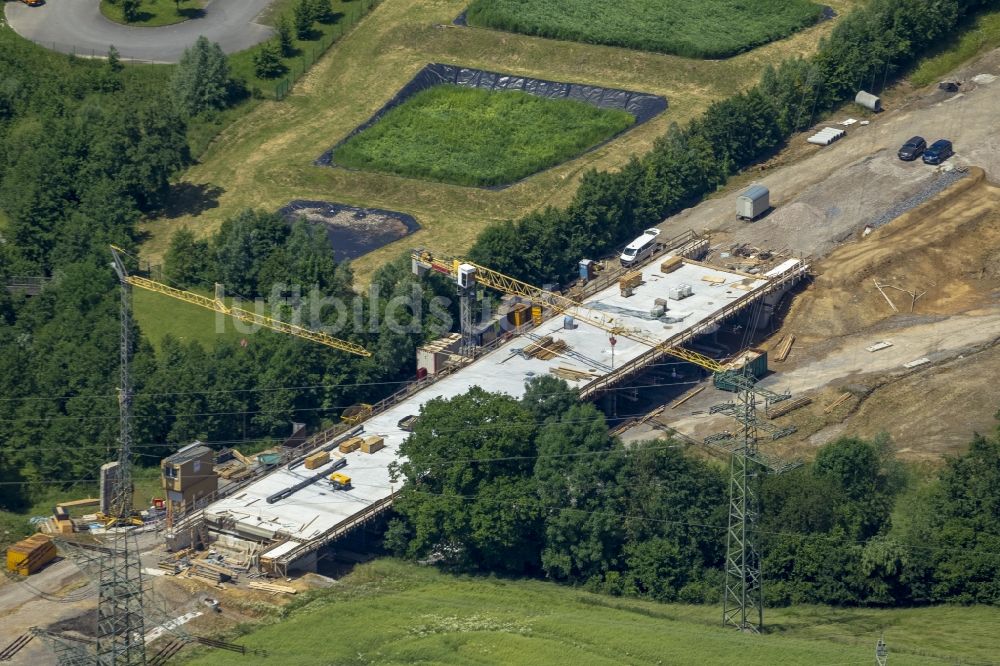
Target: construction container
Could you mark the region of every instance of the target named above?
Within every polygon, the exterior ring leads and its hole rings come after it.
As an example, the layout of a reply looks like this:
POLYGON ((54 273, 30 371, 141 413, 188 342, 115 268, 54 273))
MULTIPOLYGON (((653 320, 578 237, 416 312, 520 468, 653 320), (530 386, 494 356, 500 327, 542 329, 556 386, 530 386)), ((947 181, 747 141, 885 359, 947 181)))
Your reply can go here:
POLYGON ((665 274, 670 273, 680 268, 683 264, 683 257, 679 256, 674 256, 668 258, 661 262, 660 267, 660 271, 665 274))
POLYGON ((339 452, 346 454, 358 450, 364 440, 360 437, 354 437, 346 440, 339 445, 339 452))
POLYGON ((735 359, 726 364, 726 369, 722 372, 714 374, 713 385, 721 390, 734 391, 738 390, 730 378, 734 374, 748 376, 759 379, 765 376, 768 371, 767 351, 760 349, 749 349, 741 354, 735 359))
POLYGON ((369 436, 365 438, 361 444, 361 451, 368 454, 374 453, 384 448, 384 438, 380 436, 369 436))
POLYGON ((531 315, 529 306, 523 303, 516 303, 507 314, 508 323, 514 328, 518 328, 528 323, 530 315, 531 315))
POLYGON ((320 451, 306 457, 304 463, 305 468, 310 470, 319 468, 329 463, 330 459, 330 453, 327 451, 320 451))
POLYGON ((7 571, 24 576, 28 576, 38 571, 56 557, 56 547, 48 536, 41 534, 36 534, 10 546, 7 551, 7 571))
POLYGON ((761 185, 752 185, 737 196, 736 203, 736 212, 737 218, 745 220, 753 220, 762 215, 770 209, 769 196, 769 189, 761 185))

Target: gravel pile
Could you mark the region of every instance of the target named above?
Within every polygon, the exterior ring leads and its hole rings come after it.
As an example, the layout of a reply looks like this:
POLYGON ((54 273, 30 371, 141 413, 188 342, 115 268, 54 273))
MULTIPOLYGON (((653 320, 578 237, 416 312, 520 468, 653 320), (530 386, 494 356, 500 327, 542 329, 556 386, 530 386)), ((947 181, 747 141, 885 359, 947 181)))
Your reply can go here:
POLYGON ((875 230, 888 223, 914 208, 920 205, 966 175, 966 171, 953 170, 945 172, 940 172, 936 178, 928 182, 923 188, 913 195, 897 203, 867 223, 875 230))

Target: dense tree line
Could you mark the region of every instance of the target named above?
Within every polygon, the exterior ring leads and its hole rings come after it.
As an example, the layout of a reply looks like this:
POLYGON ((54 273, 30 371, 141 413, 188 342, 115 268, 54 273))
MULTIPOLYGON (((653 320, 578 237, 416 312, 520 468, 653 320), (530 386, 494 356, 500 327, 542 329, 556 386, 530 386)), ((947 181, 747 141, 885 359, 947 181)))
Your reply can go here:
MULTIPOLYGON (((609 593, 644 596, 663 601, 716 601, 721 593, 728 501, 724 466, 703 461, 667 439, 625 445, 609 435, 603 415, 560 381, 548 377, 532 380, 522 400, 476 388, 453 399, 437 399, 425 405, 411 436, 400 448, 407 460, 395 466, 396 479, 405 481, 385 543, 400 556, 436 560, 457 570, 541 576, 609 593)), ((891 605, 947 601, 1000 603, 997 521, 1000 516, 995 490, 1000 480, 1000 427, 993 438, 977 437, 967 454, 947 461, 936 480, 920 487, 893 458, 886 436, 870 441, 846 437, 821 448, 813 462, 781 476, 768 476, 763 480, 760 537, 768 603, 891 605), (909 501, 914 490, 923 496, 922 502, 909 501), (905 518, 901 526, 894 525, 893 516, 905 518)))
MULTIPOLYGON (((117 432, 119 286, 110 265, 109 242, 136 253, 138 219, 155 216, 170 192, 170 178, 189 161, 186 131, 192 115, 216 109, 223 93, 217 49, 203 42, 195 46, 177 70, 124 67, 113 57, 102 63, 53 54, 19 38, 0 38, 0 70, 7 73, 0 88, 0 207, 8 217, 0 226, 0 282, 15 276, 38 276, 52 279, 40 295, 31 297, 0 291, 0 474, 9 483, 0 488, 0 508, 20 508, 54 483, 94 479, 100 462, 113 458, 117 432)), ((137 462, 155 465, 164 454, 194 438, 220 442, 287 435, 291 420, 314 425, 337 419, 345 406, 381 398, 415 373, 414 349, 436 322, 426 316, 433 290, 414 293, 408 262, 386 265, 373 279, 375 296, 363 300, 338 337, 356 340, 374 353, 371 358, 350 357, 296 338, 262 332, 245 345, 222 341, 210 349, 166 337, 156 353, 136 324, 133 361, 137 462), (424 316, 418 320, 411 309, 392 305, 396 296, 419 300, 424 316), (387 316, 389 307, 399 327, 373 326, 387 316)), ((248 210, 225 222, 218 236, 203 241, 184 231, 175 238, 165 263, 168 280, 199 288, 218 280, 245 297, 266 296, 275 282, 314 288, 325 296, 354 297, 350 268, 334 263, 322 229, 303 223, 292 225, 273 215, 248 210)))
POLYGON ((579 259, 600 257, 645 229, 693 204, 725 182, 729 176, 778 150, 793 132, 809 127, 817 116, 854 97, 858 89, 880 89, 941 38, 953 31, 963 17, 991 0, 873 0, 842 18, 814 57, 789 59, 766 71, 759 85, 712 105, 703 116, 684 127, 672 126, 647 155, 634 159, 617 172, 590 171, 584 175, 574 199, 567 208, 545 208, 519 220, 496 223, 487 228, 470 251, 471 259, 536 284, 561 281, 571 276, 579 259))

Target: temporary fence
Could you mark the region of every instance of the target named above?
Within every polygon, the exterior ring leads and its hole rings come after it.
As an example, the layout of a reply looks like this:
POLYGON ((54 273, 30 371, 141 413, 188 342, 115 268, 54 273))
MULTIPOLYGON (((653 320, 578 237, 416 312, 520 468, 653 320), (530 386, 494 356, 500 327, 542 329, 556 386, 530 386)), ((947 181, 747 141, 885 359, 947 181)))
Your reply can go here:
POLYGON ((332 30, 324 35, 314 44, 302 47, 303 57, 301 63, 294 63, 285 77, 275 85, 274 97, 278 100, 282 100, 290 91, 295 82, 324 54, 331 45, 342 37, 374 7, 382 0, 361 0, 358 4, 346 10, 344 14, 334 26, 332 30))

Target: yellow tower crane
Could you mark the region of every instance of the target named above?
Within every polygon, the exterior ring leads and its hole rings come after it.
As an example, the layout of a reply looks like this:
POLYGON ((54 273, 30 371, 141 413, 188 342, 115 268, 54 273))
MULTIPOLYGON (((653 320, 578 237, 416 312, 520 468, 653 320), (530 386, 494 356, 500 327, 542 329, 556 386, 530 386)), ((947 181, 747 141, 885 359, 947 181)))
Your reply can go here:
POLYGON ((229 316, 242 322, 259 326, 305 339, 342 351, 364 357, 370 357, 372 353, 358 344, 336 338, 325 333, 306 328, 254 312, 226 305, 222 297, 222 285, 216 284, 215 299, 192 292, 179 289, 145 278, 129 274, 126 269, 122 256, 127 252, 112 244, 111 249, 116 264, 120 269, 125 281, 130 285, 161 294, 229 316))
MULTIPOLYGON (((728 369, 725 365, 710 357, 688 349, 663 343, 636 330, 617 325, 614 317, 605 312, 593 309, 580 302, 554 292, 543 289, 467 260, 434 257, 428 250, 415 250, 410 257, 413 273, 420 275, 429 270, 442 274, 456 281, 462 294, 466 296, 476 283, 507 294, 521 297, 535 304, 549 307, 561 314, 568 314, 579 320, 590 324, 611 334, 627 338, 684 361, 692 363, 713 373, 726 373, 726 380, 737 390, 750 388, 770 402, 778 402, 788 396, 754 386, 754 379, 728 369)), ((468 334, 466 316, 463 311, 462 333, 464 339, 468 334)), ((463 298, 463 310, 468 309, 463 298)))

